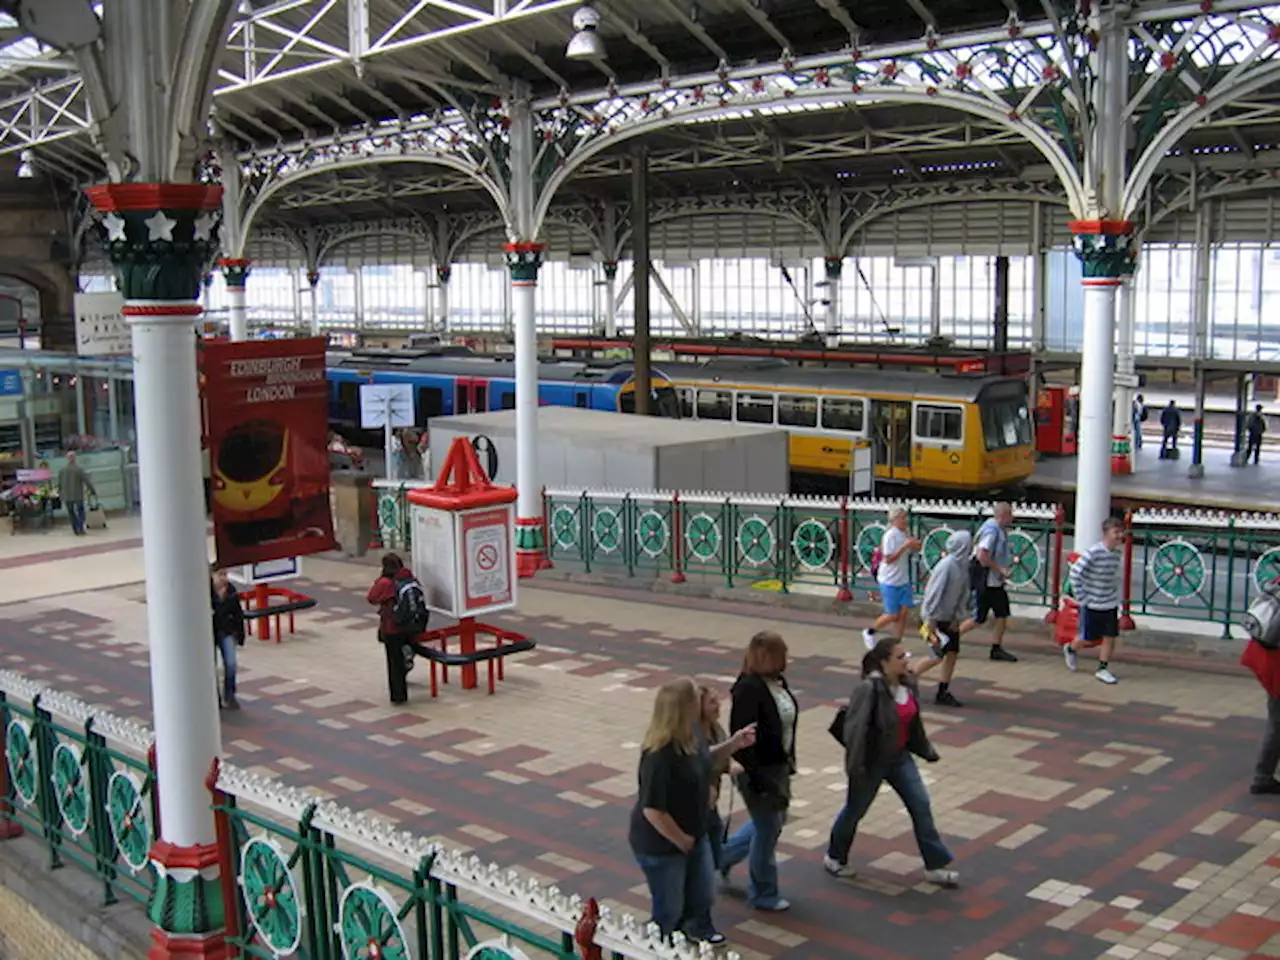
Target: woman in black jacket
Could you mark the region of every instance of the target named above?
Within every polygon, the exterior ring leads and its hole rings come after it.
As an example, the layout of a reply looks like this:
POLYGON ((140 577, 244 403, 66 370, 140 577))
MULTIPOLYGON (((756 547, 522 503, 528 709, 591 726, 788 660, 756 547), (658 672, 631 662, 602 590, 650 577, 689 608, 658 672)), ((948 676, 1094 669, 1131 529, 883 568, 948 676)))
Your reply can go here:
POLYGON ((791 778, 795 770, 795 749, 798 708, 784 678, 787 661, 787 647, 780 634, 763 630, 751 639, 744 660, 743 670, 732 688, 731 731, 735 732, 755 724, 755 744, 734 754, 744 771, 737 779, 750 819, 724 844, 720 869, 726 880, 732 867, 744 859, 748 860, 750 875, 748 902, 757 909, 768 911, 786 911, 791 904, 779 896, 776 848, 791 800, 791 778))
POLYGON ((224 685, 219 699, 220 705, 229 710, 239 710, 239 705, 236 696, 237 647, 245 644, 245 621, 242 607, 236 588, 230 581, 226 570, 213 566, 211 580, 211 598, 214 648, 221 653, 224 669, 224 685))
POLYGON ((880 639, 862 660, 862 682, 855 688, 847 707, 842 732, 846 751, 847 799, 832 828, 823 867, 833 876, 848 878, 857 873, 846 864, 858 824, 871 805, 882 782, 888 782, 906 805, 924 863, 926 880, 944 886, 956 886, 960 874, 949 866, 954 858, 941 839, 933 819, 929 796, 911 754, 932 763, 940 759, 926 734, 920 715, 916 683, 908 667, 907 653, 900 639, 880 639))

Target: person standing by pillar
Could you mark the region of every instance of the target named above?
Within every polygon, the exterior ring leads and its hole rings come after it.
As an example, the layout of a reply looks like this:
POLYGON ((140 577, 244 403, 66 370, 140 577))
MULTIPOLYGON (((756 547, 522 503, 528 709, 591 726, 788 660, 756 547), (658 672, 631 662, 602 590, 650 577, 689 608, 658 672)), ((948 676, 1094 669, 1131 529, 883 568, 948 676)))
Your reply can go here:
POLYGON ((1245 457, 1246 464, 1252 456, 1255 465, 1259 464, 1262 439, 1267 429, 1262 404, 1257 404, 1254 411, 1250 415, 1246 424, 1247 442, 1245 457))
POLYGON ((86 471, 79 465, 76 452, 71 451, 67 454, 65 466, 58 473, 58 490, 59 496, 68 513, 74 535, 78 536, 85 535, 85 494, 86 488, 91 496, 97 496, 96 491, 86 471))
POLYGON ((1148 418, 1149 414, 1143 394, 1137 394, 1134 399, 1131 413, 1133 426, 1134 450, 1142 450, 1142 425, 1148 418))
POLYGON ((1162 439, 1160 453, 1160 459, 1177 459, 1178 453, 1177 444, 1182 422, 1180 412, 1174 399, 1170 399, 1168 403, 1161 413, 1162 439))

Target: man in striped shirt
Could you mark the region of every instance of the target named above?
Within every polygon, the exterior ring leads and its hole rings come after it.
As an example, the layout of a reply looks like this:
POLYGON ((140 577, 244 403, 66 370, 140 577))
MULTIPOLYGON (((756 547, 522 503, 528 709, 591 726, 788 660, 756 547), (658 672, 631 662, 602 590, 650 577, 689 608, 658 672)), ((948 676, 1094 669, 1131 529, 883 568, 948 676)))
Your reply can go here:
POLYGON ((1079 648, 1083 645, 1101 645, 1100 658, 1096 674, 1098 680, 1107 684, 1117 684, 1117 679, 1108 668, 1118 633, 1118 610, 1121 598, 1121 556, 1118 550, 1123 538, 1123 525, 1117 518, 1107 518, 1102 525, 1102 539, 1079 558, 1070 570, 1070 579, 1075 597, 1079 604, 1081 629, 1078 637, 1063 648, 1066 665, 1073 672, 1077 669, 1079 648))

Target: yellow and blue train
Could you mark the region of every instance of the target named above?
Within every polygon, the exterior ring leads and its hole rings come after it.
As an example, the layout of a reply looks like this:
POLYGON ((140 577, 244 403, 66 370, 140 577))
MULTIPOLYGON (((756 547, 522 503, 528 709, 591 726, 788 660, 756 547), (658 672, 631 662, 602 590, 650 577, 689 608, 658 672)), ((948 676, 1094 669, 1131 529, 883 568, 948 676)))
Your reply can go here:
MULTIPOLYGON (((698 364, 666 363, 653 366, 651 380, 654 414, 665 417, 709 420, 788 430, 792 472, 802 477, 847 479, 853 447, 871 446, 877 480, 975 494, 1014 487, 1029 478, 1034 468, 1033 424, 1026 380, 1001 376, 954 376, 920 372, 795 367, 781 360, 722 358, 698 364)), ((335 430, 361 442, 378 443, 378 437, 359 438, 360 383, 409 383, 414 387, 417 422, 424 427, 431 417, 515 408, 514 364, 510 359, 473 355, 463 349, 363 351, 329 356, 330 420, 335 430)), ((539 403, 627 413, 635 410, 633 364, 553 360, 539 363, 539 403)))

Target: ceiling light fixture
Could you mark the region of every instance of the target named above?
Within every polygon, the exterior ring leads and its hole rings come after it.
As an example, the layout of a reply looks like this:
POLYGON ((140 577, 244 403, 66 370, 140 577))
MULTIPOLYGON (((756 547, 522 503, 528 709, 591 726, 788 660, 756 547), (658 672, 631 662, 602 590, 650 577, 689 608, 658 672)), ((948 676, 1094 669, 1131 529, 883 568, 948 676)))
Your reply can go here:
POLYGON ((603 60, 607 56, 604 44, 598 33, 600 14, 592 6, 583 6, 574 13, 572 22, 576 32, 569 42, 566 49, 566 57, 571 60, 603 60))
POLYGON ((16 174, 19 179, 32 179, 36 177, 37 173, 33 162, 34 158, 33 150, 27 149, 20 152, 19 163, 16 174))

